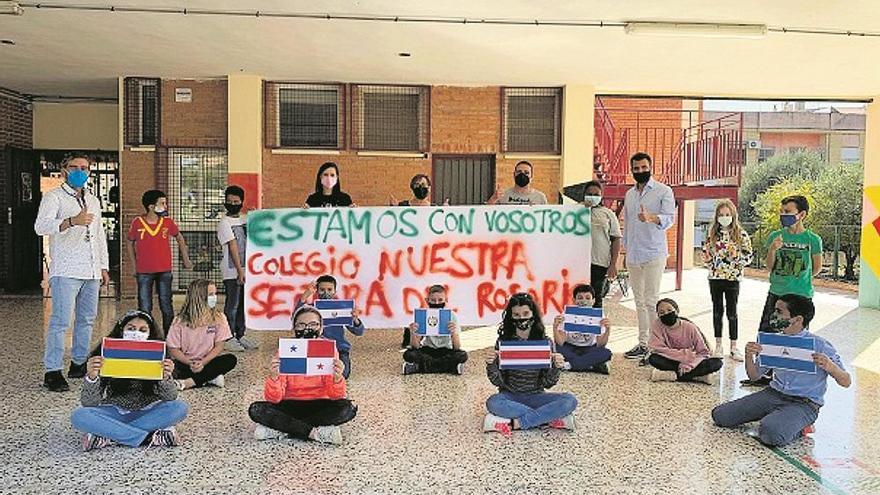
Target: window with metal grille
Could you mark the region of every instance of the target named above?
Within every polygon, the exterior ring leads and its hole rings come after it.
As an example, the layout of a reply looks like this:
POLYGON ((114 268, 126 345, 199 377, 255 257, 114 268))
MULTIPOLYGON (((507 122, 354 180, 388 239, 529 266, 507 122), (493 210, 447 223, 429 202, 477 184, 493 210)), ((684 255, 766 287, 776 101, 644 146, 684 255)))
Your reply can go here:
POLYGON ((221 292, 223 287, 220 267, 223 252, 216 235, 217 224, 224 214, 224 191, 227 186, 227 150, 215 148, 160 148, 157 153, 157 186, 168 195, 170 217, 176 222, 188 245, 190 258, 194 265, 193 270, 187 270, 182 267, 177 248, 172 249, 174 282, 174 291, 184 291, 192 281, 198 278, 204 278, 216 283, 221 292))
POLYGON ((559 154, 561 145, 561 110, 562 88, 503 88, 502 122, 503 142, 503 152, 525 152, 559 154))
POLYGON ((266 84, 265 97, 265 134, 268 148, 316 148, 339 149, 344 145, 344 86, 337 84, 307 84, 270 82, 266 84))
POLYGON ((125 144, 134 146, 147 145, 157 145, 159 135, 159 108, 160 80, 155 78, 144 78, 130 77, 125 79, 124 87, 125 111, 125 144))
POLYGON ((770 158, 775 155, 775 148, 760 148, 758 155, 758 163, 762 163, 770 158))
POLYGON ((428 86, 352 85, 352 134, 353 148, 361 150, 392 151, 428 151, 430 134, 429 127, 430 99, 428 86))

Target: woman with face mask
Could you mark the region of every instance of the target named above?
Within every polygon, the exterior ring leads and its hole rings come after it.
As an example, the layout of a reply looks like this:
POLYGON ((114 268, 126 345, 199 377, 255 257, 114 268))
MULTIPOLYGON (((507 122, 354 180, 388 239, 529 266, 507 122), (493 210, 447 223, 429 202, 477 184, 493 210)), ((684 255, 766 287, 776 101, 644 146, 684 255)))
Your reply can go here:
POLYGON ((705 338, 699 328, 688 319, 681 317, 678 305, 673 299, 664 298, 657 302, 656 309, 659 318, 653 322, 648 347, 650 351, 648 362, 652 367, 651 381, 672 381, 687 382, 696 380, 709 384, 713 383, 709 376, 721 369, 723 362, 721 358, 711 357, 705 338))
POLYGON ((320 166, 316 174, 315 187, 315 192, 308 197, 304 207, 343 207, 356 206, 349 195, 342 191, 338 166, 332 162, 326 162, 320 166))
POLYGON ((708 238, 703 246, 703 259, 709 271, 709 285, 713 308, 713 321, 715 340, 715 348, 714 357, 723 357, 722 333, 726 299, 726 313, 728 321, 730 340, 730 357, 737 361, 743 361, 743 355, 737 346, 738 332, 738 318, 737 309, 739 290, 745 267, 752 262, 752 246, 750 236, 741 226, 738 219, 736 206, 727 198, 717 203, 713 222, 709 230, 708 238))
MULTIPOLYGON (((537 428, 545 425, 551 428, 573 430, 575 426, 573 413, 577 406, 577 400, 571 393, 549 393, 544 390, 556 385, 565 362, 561 354, 553 353, 550 369, 500 369, 497 341, 494 354, 489 357, 486 367, 489 380, 500 391, 488 398, 486 404, 488 412, 483 423, 484 432, 497 432, 510 437, 512 430, 537 428)), ((539 308, 530 294, 519 293, 511 296, 504 311, 498 333, 498 341, 521 340, 548 340, 539 308)))
POLYGON ((431 182, 429 177, 424 174, 418 174, 412 177, 410 184, 410 189, 412 193, 412 198, 407 200, 397 202, 393 195, 390 200, 390 205, 409 207, 414 206, 435 206, 431 201, 431 182))
MULTIPOLYGON (((104 362, 100 343, 93 351, 87 362, 87 369, 81 392, 81 406, 72 413, 71 420, 74 428, 85 433, 82 442, 83 451, 87 451, 116 444, 134 447, 176 446, 181 443, 174 426, 185 418, 189 408, 187 404, 177 399, 178 391, 172 376, 175 364, 169 359, 165 359, 163 379, 159 381, 100 377, 100 372, 104 362)), ((130 311, 119 319, 107 337, 134 341, 162 340, 162 332, 149 314, 139 311, 130 311)))
MULTIPOLYGON (((316 376, 280 375, 280 359, 277 353, 271 362, 270 373, 264 384, 264 401, 254 402, 249 409, 249 416, 257 425, 253 434, 257 440, 263 440, 289 437, 338 445, 342 443, 342 434, 339 426, 348 422, 356 416, 357 408, 346 396, 346 381, 343 374, 345 364, 337 357, 334 361, 334 374, 316 376)), ((323 333, 321 313, 313 306, 305 305, 297 309, 292 318, 293 336, 300 339, 321 338, 323 333)))
POLYGON ((197 279, 189 285, 185 301, 180 314, 174 319, 166 341, 169 352, 175 362, 175 377, 179 390, 209 385, 225 387, 225 375, 237 365, 237 358, 230 354, 220 354, 224 348, 224 343, 232 337, 231 329, 224 314, 217 306, 217 290, 215 284, 205 279, 197 279))

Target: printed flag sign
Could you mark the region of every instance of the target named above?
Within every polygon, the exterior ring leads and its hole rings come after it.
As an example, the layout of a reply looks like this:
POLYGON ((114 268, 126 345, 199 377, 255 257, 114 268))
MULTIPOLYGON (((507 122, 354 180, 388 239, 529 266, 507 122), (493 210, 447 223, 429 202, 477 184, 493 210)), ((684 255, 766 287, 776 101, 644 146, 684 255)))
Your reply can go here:
POLYGON ((531 340, 527 341, 499 341, 499 363, 500 369, 542 369, 551 367, 551 345, 549 340, 531 340))
POLYGON ((329 375, 334 374, 334 363, 336 348, 335 341, 324 339, 297 339, 281 338, 279 342, 280 373, 286 375, 304 375, 308 376, 329 375))
POLYGON ((815 374, 817 371, 817 366, 813 360, 812 355, 815 351, 815 339, 811 337, 800 337, 781 334, 759 332, 758 341, 762 348, 761 352, 758 356, 758 366, 763 367, 815 374))
POLYGON ((600 335, 604 332, 599 322, 603 319, 603 308, 593 308, 574 306, 565 306, 564 315, 563 331, 570 333, 584 333, 589 334, 600 335))
POLYGON ((415 309, 415 322, 418 326, 417 334, 431 336, 450 335, 449 327, 452 317, 452 311, 448 309, 420 309, 415 309))
POLYGON ((102 356, 104 360, 100 373, 101 377, 123 378, 149 380, 163 380, 163 362, 165 358, 165 341, 137 341, 104 337, 102 345, 102 356))
POLYGON ((315 306, 321 314, 323 325, 324 327, 333 326, 344 326, 342 325, 353 326, 353 321, 352 312, 354 308, 354 300, 347 300, 320 299, 315 301, 315 306))

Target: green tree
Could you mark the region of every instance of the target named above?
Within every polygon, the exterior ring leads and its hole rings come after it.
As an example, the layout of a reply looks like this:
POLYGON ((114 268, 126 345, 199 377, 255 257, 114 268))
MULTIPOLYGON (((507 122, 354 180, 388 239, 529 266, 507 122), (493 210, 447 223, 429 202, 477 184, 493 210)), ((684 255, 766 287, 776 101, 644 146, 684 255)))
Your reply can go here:
POLYGON ((839 163, 833 166, 824 168, 816 181, 815 188, 821 203, 811 210, 817 232, 822 236, 825 250, 833 252, 835 247, 835 238, 838 238, 838 251, 843 252, 846 260, 844 274, 844 280, 855 280, 855 262, 860 253, 864 172, 862 164, 839 163))
POLYGON ((765 259, 767 252, 766 244, 771 233, 781 228, 779 216, 782 198, 793 195, 801 195, 806 197, 810 205, 810 212, 805 221, 805 226, 811 229, 817 219, 813 214, 817 208, 822 208, 823 198, 817 196, 818 192, 812 180, 802 177, 788 177, 770 186, 764 191, 758 194, 751 206, 756 216, 756 230, 752 236, 753 249, 756 257, 761 260, 765 259))
POLYGON ((811 151, 778 154, 763 162, 745 168, 739 193, 739 210, 741 220, 745 222, 757 222, 759 216, 753 206, 758 196, 770 187, 783 181, 788 178, 798 177, 808 179, 817 179, 822 169, 826 166, 826 162, 818 153, 811 151))

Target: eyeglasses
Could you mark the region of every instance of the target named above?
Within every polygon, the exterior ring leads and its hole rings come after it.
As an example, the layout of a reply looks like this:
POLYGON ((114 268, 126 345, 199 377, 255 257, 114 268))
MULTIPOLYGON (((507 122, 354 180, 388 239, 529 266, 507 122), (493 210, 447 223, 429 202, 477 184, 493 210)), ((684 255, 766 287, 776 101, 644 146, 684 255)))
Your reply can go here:
POLYGON ((319 329, 321 325, 319 322, 312 322, 308 323, 298 323, 293 326, 294 330, 298 331, 302 331, 306 330, 311 331, 315 331, 319 329))

